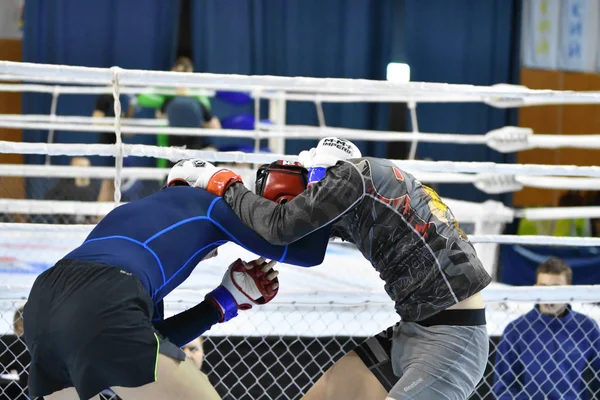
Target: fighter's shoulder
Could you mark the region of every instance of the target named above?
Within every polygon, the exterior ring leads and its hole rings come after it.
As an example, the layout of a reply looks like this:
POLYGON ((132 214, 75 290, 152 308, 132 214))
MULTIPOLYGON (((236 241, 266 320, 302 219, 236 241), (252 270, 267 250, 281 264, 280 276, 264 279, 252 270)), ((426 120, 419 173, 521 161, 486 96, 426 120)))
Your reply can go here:
POLYGON ((352 158, 354 159, 342 160, 338 161, 334 168, 333 167, 334 174, 338 179, 350 181, 356 180, 357 181, 359 180, 364 181, 364 177, 370 175, 370 166, 366 158, 352 158))
POLYGON ((405 176, 414 179, 412 175, 399 167, 392 161, 388 159, 371 157, 361 157, 363 158, 348 159, 347 163, 354 165, 355 169, 362 173, 363 176, 371 176, 384 175, 388 178, 392 172, 399 180, 403 181, 405 176))
POLYGON ((192 199, 198 202, 206 202, 210 203, 219 197, 205 190, 188 186, 175 186, 166 188, 165 188, 156 193, 152 195, 157 197, 164 201, 174 200, 188 199, 192 199))

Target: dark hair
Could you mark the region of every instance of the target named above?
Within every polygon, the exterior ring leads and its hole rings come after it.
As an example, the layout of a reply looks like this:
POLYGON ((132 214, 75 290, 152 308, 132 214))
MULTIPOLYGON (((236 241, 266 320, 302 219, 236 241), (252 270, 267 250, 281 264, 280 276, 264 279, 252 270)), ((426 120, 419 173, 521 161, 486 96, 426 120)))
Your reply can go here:
POLYGON ((561 259, 555 257, 551 257, 539 265, 536 272, 536 277, 541 273, 551 274, 555 275, 559 275, 564 274, 566 278, 568 286, 572 283, 572 270, 570 266, 566 262, 561 259))
POLYGON ((23 318, 24 306, 20 306, 15 312, 13 318, 13 327, 16 331, 17 324, 22 323, 23 323, 23 318))
POLYGON ((586 205, 586 200, 580 191, 571 190, 564 193, 559 199, 559 206, 564 207, 569 207, 582 206, 586 205))
POLYGON ((177 67, 178 66, 182 66, 184 70, 184 71, 188 71, 192 72, 194 69, 194 67, 193 63, 190 58, 186 57, 178 57, 175 61, 173 68, 177 67))

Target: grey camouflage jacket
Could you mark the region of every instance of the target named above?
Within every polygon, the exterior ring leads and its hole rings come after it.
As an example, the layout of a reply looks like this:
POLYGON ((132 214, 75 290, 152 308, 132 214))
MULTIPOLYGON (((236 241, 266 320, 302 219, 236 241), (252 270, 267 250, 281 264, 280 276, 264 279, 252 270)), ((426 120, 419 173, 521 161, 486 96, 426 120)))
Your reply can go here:
POLYGON ((333 223, 332 235, 353 243, 380 274, 381 279, 385 281, 385 289, 395 304, 398 313, 404 321, 421 321, 479 292, 492 281, 478 258, 474 249, 451 212, 435 192, 387 160, 372 158, 360 158, 339 162, 328 170, 326 176, 287 204, 281 205, 256 195, 240 184, 235 184, 226 191, 224 198, 242 221, 269 242, 282 245, 290 243, 329 223, 333 223))

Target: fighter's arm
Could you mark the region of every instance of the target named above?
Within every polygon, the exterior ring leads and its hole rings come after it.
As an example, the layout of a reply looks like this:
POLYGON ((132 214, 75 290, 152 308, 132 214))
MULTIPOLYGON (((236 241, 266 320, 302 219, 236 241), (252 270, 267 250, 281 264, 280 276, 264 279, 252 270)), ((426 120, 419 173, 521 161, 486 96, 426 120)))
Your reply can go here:
POLYGON ((312 185, 302 193, 286 204, 279 204, 263 198, 246 189, 243 184, 237 183, 230 186, 224 194, 225 201, 245 224, 269 242, 275 244, 283 245, 291 243, 331 223, 353 208, 362 198, 365 192, 365 185, 362 175, 355 165, 341 160, 334 166, 328 169, 325 177, 320 181, 312 185))
POLYGON ((322 263, 326 250, 328 244, 331 227, 327 226, 323 227, 295 242, 284 246, 275 245, 268 242, 251 229, 244 224, 224 201, 218 201, 210 213, 210 218, 227 236, 231 241, 260 256, 283 263, 306 267, 316 266, 322 263))
POLYGON ((161 319, 153 322, 154 327, 163 335, 168 338, 173 343, 179 347, 183 346, 210 329, 215 324, 221 320, 221 314, 209 300, 205 300, 194 307, 183 312, 175 315, 165 320, 161 319))
POLYGON ((190 309, 164 320, 162 319, 163 311, 162 300, 157 309, 158 320, 153 320, 153 324, 156 329, 178 347, 182 347, 211 328, 214 324, 227 321, 236 316, 238 310, 246 310, 252 308, 252 304, 265 304, 274 298, 278 292, 279 284, 277 278, 278 272, 272 269, 276 262, 260 258, 249 263, 245 263, 239 259, 230 265, 225 273, 221 283, 216 289, 207 294, 205 300, 196 306, 190 309))

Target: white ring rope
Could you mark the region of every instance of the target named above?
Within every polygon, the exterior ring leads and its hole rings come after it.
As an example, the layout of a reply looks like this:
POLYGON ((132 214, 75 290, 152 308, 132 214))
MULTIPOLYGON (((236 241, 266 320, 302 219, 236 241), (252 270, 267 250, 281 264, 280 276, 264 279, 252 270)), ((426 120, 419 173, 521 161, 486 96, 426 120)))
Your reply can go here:
MULTIPOLYGON (((600 206, 562 207, 555 207, 512 209, 496 202, 477 203, 463 202, 452 199, 442 199, 452 210, 457 219, 462 223, 475 223, 481 220, 489 222, 510 223, 516 218, 525 218, 529 220, 555 220, 580 218, 584 219, 593 218, 600 218, 600 206)), ((73 201, 32 200, 26 199, 0 199, 0 211, 4 213, 29 214, 49 214, 53 213, 75 215, 88 215, 105 216, 111 209, 108 203, 73 201)), ((161 182, 168 172, 166 169, 160 173, 161 182)), ((159 180, 156 176, 152 179, 159 180)))
MULTIPOLYGON (((150 119, 122 118, 122 132, 127 133, 151 135, 158 134, 196 136, 217 136, 258 139, 283 138, 319 139, 332 136, 353 140, 394 141, 463 144, 473 144, 486 145, 501 152, 511 152, 536 148, 556 149, 567 148, 600 149, 600 135, 567 135, 533 134, 528 128, 506 127, 483 134, 461 134, 381 131, 328 127, 258 123, 253 131, 230 129, 179 128, 169 127, 166 119, 150 119)), ((99 118, 76 116, 56 116, 34 115, 0 114, 0 127, 16 129, 56 130, 86 132, 106 132, 105 124, 113 123, 113 118, 99 118)))
POLYGON ((115 207, 115 203, 107 202, 92 202, 70 201, 31 200, 9 199, 0 199, 0 209, 4 213, 27 214, 35 215, 46 214, 84 215, 87 216, 105 216, 115 207))
MULTIPOLYGON (((108 86, 75 86, 53 85, 17 84, 0 84, 0 92, 28 92, 54 94, 112 94, 112 87, 108 86)), ((122 87, 120 91, 123 94, 149 94, 172 95, 177 95, 177 89, 173 88, 160 88, 138 87, 122 87)), ((214 97, 215 91, 200 89, 192 89, 186 94, 191 95, 214 97)), ((4 80, 8 80, 9 75, 4 75, 0 77, 0 82, 4 80)))
POLYGON ((524 186, 534 188, 562 189, 563 190, 600 190, 600 180, 591 178, 579 178, 549 177, 515 176, 515 180, 524 186))
MULTIPOLYGON (((0 164, 0 176, 24 177, 61 178, 76 178, 80 177, 91 178, 114 178, 115 169, 111 167, 83 167, 52 165, 51 166, 26 164, 0 164)), ((505 175, 506 179, 513 179, 526 187, 571 190, 600 190, 600 179, 596 178, 550 177, 538 177, 505 175)), ((439 183, 453 183, 472 184, 481 179, 483 175, 477 174, 432 172, 422 172, 416 171, 419 181, 430 184, 439 183)), ((169 169, 139 167, 125 167, 122 172, 123 178, 130 178, 146 180, 162 180, 168 175, 169 169)), ((234 166, 235 171, 239 173, 251 171, 251 169, 240 166, 234 166)))
MULTIPOLYGON (((529 245, 562 246, 593 247, 600 246, 600 238, 590 237, 562 237, 531 235, 518 236, 514 235, 470 235, 469 239, 473 244, 483 243, 514 244, 529 245)), ((35 235, 53 235, 66 233, 74 235, 83 234, 89 234, 95 225, 63 225, 20 223, 0 223, 0 231, 3 235, 12 234, 18 235, 35 233, 35 235)), ((97 207, 103 207, 102 205, 97 207)))
POLYGON ((560 246, 596 247, 600 245, 600 238, 594 237, 571 237, 553 236, 531 235, 469 235, 469 240, 474 243, 514 244, 529 245, 560 246))
MULTIPOLYGON (((574 285, 522 287, 503 285, 487 286, 481 293, 485 304, 494 304, 507 302, 532 303, 538 303, 542 301, 555 304, 570 303, 600 303, 600 285, 574 285)), ((352 300, 348 302, 339 302, 339 292, 335 299, 323 300, 317 302, 293 301, 279 300, 279 295, 270 305, 283 305, 292 303, 294 306, 305 305, 313 307, 338 305, 346 307, 353 305, 360 306, 378 306, 384 304, 391 304, 391 299, 382 297, 380 301, 371 300, 367 302, 356 299, 355 293, 348 293, 342 297, 352 300)), ((30 290, 32 285, 4 283, 0 283, 0 289, 7 291, 30 290)), ((173 295, 184 294, 198 294, 203 296, 207 291, 187 288, 178 288, 173 291, 173 295)), ((313 295, 321 297, 320 292, 313 295)), ((185 303, 189 300, 181 300, 185 303)))
MULTIPOLYGON (((600 167, 590 166, 507 164, 497 164, 488 162, 421 161, 417 160, 392 160, 396 165, 407 171, 463 173, 499 174, 512 175, 549 176, 557 175, 587 177, 600 177, 600 167)), ((263 153, 221 152, 202 150, 183 149, 172 147, 167 148, 147 145, 138 145, 124 144, 124 156, 134 156, 163 158, 175 161, 185 158, 201 158, 210 162, 266 163, 277 160, 296 161, 298 156, 263 153)), ((79 155, 84 156, 98 155, 103 156, 114 156, 118 153, 115 145, 91 144, 70 144, 24 143, 0 141, 0 153, 23 154, 79 155)))
MULTIPOLYGON (((404 96, 400 99, 395 94, 348 94, 296 93, 292 91, 285 92, 265 89, 258 92, 249 93, 251 97, 262 99, 296 101, 322 103, 393 102, 404 101, 404 96)), ((445 98, 433 97, 419 98, 418 102, 485 102, 490 105, 503 108, 512 107, 551 104, 586 104, 595 103, 587 98, 571 97, 543 98, 509 99, 503 98, 487 97, 483 98, 458 96, 445 98)), ((154 94, 173 95, 177 94, 177 90, 169 87, 151 88, 145 84, 141 86, 123 87, 122 94, 154 94)), ((59 89, 59 94, 109 94, 111 89, 101 86, 55 86, 65 90, 59 89)), ((47 87, 51 85, 11 84, 6 86, 0 85, 0 91, 53 93, 53 90, 47 87)), ((11 81, 58 82, 53 76, 37 76, 0 74, 0 81, 11 81)), ((190 88, 189 95, 215 96, 215 91, 201 88, 190 88)), ((64 78, 60 82, 86 84, 100 84, 97 79, 74 79, 64 78)), ((517 85, 495 85, 494 87, 506 87, 519 92, 527 89, 517 85)), ((232 87, 231 91, 239 91, 232 87)), ((573 93, 571 92, 558 92, 562 93, 573 93)))
MULTIPOLYGON (((54 165, 50 166, 25 164, 0 164, 0 176, 23 177, 62 178, 99 178, 106 179, 113 178, 116 172, 114 167, 92 167, 64 166, 54 165)), ((164 180, 169 172, 169 168, 125 167, 121 173, 122 178, 131 178, 145 180, 164 180)), ((241 168, 236 168, 237 173, 241 168)))
MULTIPOLYGON (((114 124, 114 117, 99 117, 77 116, 57 116, 34 114, 29 114, 25 115, 19 114, 0 114, 0 127, 3 121, 16 122, 34 122, 52 124, 56 123, 73 124, 94 124, 111 125, 111 128, 114 124)), ((168 126, 168 120, 163 118, 158 119, 136 118, 121 118, 121 122, 122 126, 126 126, 130 125, 137 126, 158 126, 163 128, 168 126)), ((27 128, 19 128, 23 130, 27 128)))
MULTIPOLYGON (((543 90, 535 90, 509 85, 498 85, 491 87, 468 85, 433 83, 404 83, 358 79, 322 78, 234 75, 197 73, 184 73, 160 71, 128 70, 112 67, 119 70, 121 85, 193 87, 240 91, 269 90, 277 90, 326 94, 385 94, 397 97, 397 101, 447 101, 451 99, 486 101, 490 104, 500 107, 524 105, 528 102, 578 102, 594 104, 600 102, 600 92, 578 92, 543 90)), ((112 84, 112 73, 110 69, 0 61, 0 74, 11 74, 28 77, 31 82, 51 75, 54 82, 59 83, 85 80, 107 85, 112 84)))
POLYGON ((580 285, 550 286, 544 287, 540 286, 530 287, 516 287, 507 285, 503 286, 488 287, 482 291, 483 300, 487 303, 496 303, 509 301, 520 302, 536 302, 545 301, 559 303, 575 302, 580 303, 595 303, 600 302, 600 285, 580 285))
POLYGON ((121 104, 119 100, 120 95, 119 88, 119 68, 112 68, 113 74, 113 83, 112 87, 113 91, 114 109, 114 129, 116 141, 115 145, 117 149, 115 160, 114 192, 114 204, 116 208, 120 204, 121 198, 121 174, 123 167, 123 161, 124 157, 123 152, 123 144, 121 134, 121 104))
POLYGON ((579 207, 550 207, 528 208, 515 211, 515 217, 524 218, 531 220, 551 220, 564 219, 587 218, 600 218, 600 206, 583 206, 579 207))
MULTIPOLYGON (((140 126, 128 125, 121 127, 121 132, 125 133, 149 135, 163 134, 166 132, 172 135, 195 136, 215 136, 237 138, 247 138, 254 139, 258 135, 252 131, 225 129, 186 128, 147 126, 140 126)), ((0 127, 16 129, 24 129, 43 130, 52 129, 64 131, 93 132, 105 133, 108 130, 113 130, 104 125, 93 125, 41 122, 25 122, 13 120, 0 121, 0 127)), ((284 135, 273 135, 265 133, 260 138, 277 137, 281 137, 284 135)), ((92 124, 94 118, 90 118, 92 124)))
MULTIPOLYGON (((123 144, 124 156, 133 156, 161 158, 177 161, 186 158, 201 158, 207 161, 218 162, 252 163, 259 164, 267 163, 278 160, 296 161, 298 156, 292 156, 264 153, 222 152, 186 149, 173 147, 162 147, 134 144, 123 144)), ((43 154, 77 156, 115 156, 117 152, 115 145, 101 144, 66 144, 26 143, 0 141, 0 153, 19 154, 43 154)))
MULTIPOLYGON (((420 133, 418 127, 418 120, 416 110, 417 104, 414 102, 408 102, 408 108, 410 113, 410 117, 412 129, 412 138, 408 158, 410 160, 414 160, 416 156, 417 147, 419 140, 420 133)), ((470 139, 475 139, 474 137, 470 139)))

